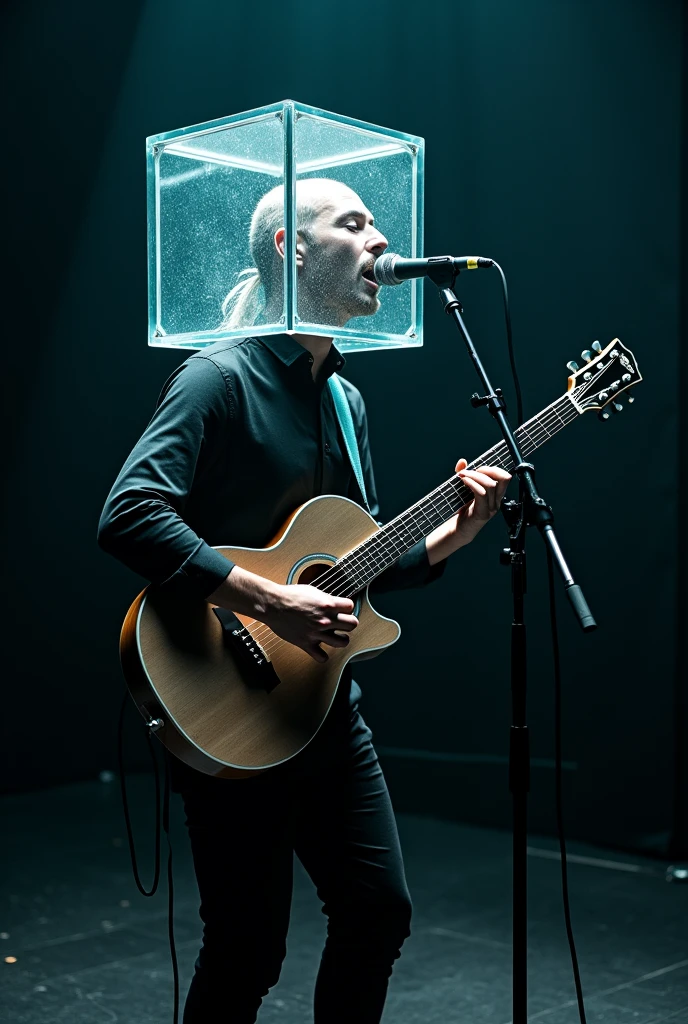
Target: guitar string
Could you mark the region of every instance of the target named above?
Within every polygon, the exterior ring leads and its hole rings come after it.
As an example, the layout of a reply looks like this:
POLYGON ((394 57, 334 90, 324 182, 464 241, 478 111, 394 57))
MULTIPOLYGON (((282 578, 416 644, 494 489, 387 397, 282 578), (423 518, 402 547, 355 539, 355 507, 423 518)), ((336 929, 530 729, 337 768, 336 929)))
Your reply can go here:
MULTIPOLYGON (((287 642, 267 626, 256 632, 255 639, 249 632, 250 642, 256 639, 266 657, 270 658, 276 649, 287 642)), ((328 591, 334 596, 343 596, 352 597, 358 592, 363 590, 365 585, 383 570, 379 570, 379 572, 372 575, 368 572, 363 572, 364 580, 358 581, 344 580, 342 588, 329 586, 328 591)), ((461 495, 461 507, 469 503, 474 498, 472 493, 469 489, 466 494, 461 495)), ((455 502, 451 511, 454 512, 455 502)), ((244 631, 244 636, 247 636, 247 631, 244 631)), ((324 637, 322 642, 326 643, 324 637)))
MULTIPOLYGON (((339 579, 337 587, 327 591, 334 596, 342 596, 339 586, 353 594, 363 589, 366 572, 376 565, 375 555, 394 554, 393 562, 414 544, 415 539, 408 543, 401 531, 405 529, 413 535, 411 524, 405 521, 409 518, 408 513, 403 513, 384 528, 386 536, 380 537, 375 533, 359 546, 364 549, 356 555, 357 548, 345 555, 317 580, 319 589, 324 589, 330 581, 339 579), (349 571, 346 577, 342 579, 342 563, 346 563, 343 571, 349 571), (357 578, 358 573, 364 577, 360 582, 357 578), (396 549, 399 541, 401 545, 401 550, 396 549)), ((420 502, 415 507, 430 525, 430 531, 448 519, 473 496, 473 492, 463 483, 458 483, 458 476, 442 484, 432 493, 439 499, 440 507, 428 497, 421 502, 431 504, 431 512, 424 510, 420 502), (453 491, 449 499, 444 492, 449 488, 453 491), (456 498, 460 498, 460 505, 456 506, 456 498), (446 505, 446 509, 441 509, 441 504, 446 505)), ((264 628, 251 635, 260 643, 273 630, 261 623, 264 628)), ((411 515, 412 526, 419 527, 418 516, 411 515)), ((250 627, 260 621, 255 619, 246 624, 245 629, 250 631, 250 627)), ((491 460, 495 464, 502 464, 503 457, 491 460)), ((487 460, 480 458, 474 464, 482 464, 487 460)))
MULTIPOLYGON (((365 581, 365 570, 375 566, 374 554, 390 554, 388 542, 396 543, 393 536, 378 536, 392 529, 402 544, 402 550, 394 552, 392 563, 413 545, 414 541, 409 545, 395 524, 411 532, 411 527, 403 522, 405 516, 411 515, 412 526, 420 526, 414 517, 414 510, 418 509, 431 524, 431 532, 435 527, 430 516, 422 507, 423 503, 429 502, 434 513, 443 517, 437 525, 441 525, 474 497, 473 492, 464 484, 458 484, 459 477, 455 475, 427 495, 359 545, 350 553, 344 555, 325 573, 317 581, 320 590, 329 581, 341 576, 341 563, 348 559, 347 567, 362 571, 365 581), (453 497, 463 499, 457 509, 442 492, 449 487, 454 491, 453 497), (449 514, 440 511, 432 500, 435 494, 449 509, 449 514), (359 555, 350 558, 358 549, 371 548, 372 559, 364 549, 359 555)), ((571 400, 573 392, 569 391, 541 412, 516 429, 516 435, 524 435, 525 439, 521 445, 521 453, 526 456, 581 414, 571 400), (566 419, 559 412, 556 407, 561 405, 561 411, 566 413, 566 419), (551 432, 547 426, 554 427, 551 432)), ((282 644, 289 643, 259 620, 253 619, 239 631, 258 643, 266 655, 282 644), (251 634, 249 627, 260 624, 263 628, 251 634)), ((342 596, 348 589, 352 595, 364 589, 367 583, 357 581, 354 575, 341 581, 345 591, 328 591, 334 596, 342 596)), ((469 464, 467 468, 485 465, 494 453, 507 447, 502 440, 469 464)), ((577 400, 600 386, 596 378, 574 389, 577 393, 577 400)), ((511 454, 507 448, 493 464, 505 468, 513 465, 511 454)), ((386 566, 369 579, 368 583, 385 570, 386 566)))
MULTIPOLYGON (((379 538, 378 532, 358 546, 378 547, 378 553, 393 553, 386 541, 401 540, 402 550, 394 552, 393 562, 413 545, 414 541, 409 545, 395 525, 398 521, 401 527, 411 531, 411 527, 400 521, 417 508, 431 524, 431 530, 435 528, 431 518, 420 506, 430 501, 434 514, 442 516, 439 526, 473 499, 473 493, 464 483, 458 484, 459 476, 454 476, 442 484, 418 503, 399 515, 380 531, 386 533, 391 527, 398 537, 379 538), (446 516, 431 500, 431 495, 436 495, 450 510, 446 516), (451 497, 462 499, 458 509, 442 492, 450 487, 454 493, 451 497)), ((523 424, 515 433, 523 435, 525 439, 521 445, 523 456, 529 454, 580 414, 566 393, 540 414, 523 424), (561 404, 565 417, 555 407, 561 404)), ((365 551, 352 559, 345 554, 335 565, 318 579, 318 588, 322 589, 329 579, 341 578, 341 563, 347 560, 347 568, 365 572, 377 563, 365 551)), ((253 619, 241 631, 250 634, 252 640, 258 642, 266 655, 286 641, 262 622, 262 628, 251 634, 250 627, 260 621, 253 619)), ((506 447, 503 440, 470 464, 468 468, 486 464, 491 464, 504 468, 513 463, 511 453, 507 450, 496 459, 488 461, 491 453, 506 447)), ((348 590, 353 594, 359 593, 367 583, 359 582, 354 574, 342 580, 343 591, 336 589, 327 591, 333 596, 342 596, 348 590)), ((412 527, 420 525, 412 516, 412 527)))
MULTIPOLYGON (((458 474, 440 485, 429 495, 397 517, 359 546, 363 549, 384 546, 387 532, 392 528, 402 543, 402 550, 394 553, 398 558, 410 547, 399 528, 409 530, 409 525, 404 520, 410 513, 413 526, 419 525, 413 517, 416 509, 431 523, 431 529, 435 527, 423 504, 430 502, 433 513, 438 513, 438 507, 432 503, 435 496, 448 507, 449 513, 439 512, 440 524, 456 512, 457 508, 451 504, 445 492, 449 486, 453 490, 452 498, 460 497, 472 500, 473 494, 464 484, 458 484, 458 474)), ((539 414, 527 421, 515 431, 526 439, 521 446, 526 455, 543 443, 580 414, 579 410, 570 400, 572 392, 567 392, 539 414), (558 406, 565 412, 566 418, 559 414, 558 406), (532 433, 538 438, 533 442, 532 433), (549 431, 548 426, 555 428, 549 431)), ((480 457, 469 464, 468 468, 474 468, 490 462, 504 467, 514 465, 503 441, 495 445, 480 457), (501 449, 502 453, 497 461, 491 457, 501 449)), ((329 571, 317 580, 319 585, 336 577, 342 562, 348 560, 348 565, 355 569, 362 562, 364 568, 370 568, 370 561, 366 562, 366 550, 362 550, 362 557, 351 559, 349 554, 342 556, 329 571)), ((578 397, 582 397, 589 391, 600 387, 596 379, 577 386, 578 397)), ((394 537, 390 535, 389 540, 394 541, 394 537)), ((351 579, 347 582, 357 582, 351 579)))
MULTIPOLYGON (((462 499, 459 508, 464 506, 474 498, 470 488, 463 484, 457 487, 456 478, 455 476, 439 486, 433 494, 437 493, 441 500, 447 505, 448 511, 448 516, 433 506, 433 511, 439 515, 442 522, 458 511, 456 504, 456 498, 462 499), (446 489, 447 484, 453 489, 455 502, 451 504, 441 492, 446 489)), ((527 439, 522 445, 523 453, 526 454, 532 451, 538 445, 553 435, 554 431, 550 431, 541 420, 540 417, 532 418, 538 422, 535 424, 528 420, 527 427, 530 427, 530 432, 526 429, 522 431, 527 439), (538 435, 536 441, 531 440, 530 433, 538 435)), ((374 559, 369 558, 365 558, 365 552, 363 552, 363 556, 358 558, 351 564, 354 569, 363 569, 363 580, 359 581, 352 577, 343 580, 342 585, 344 588, 344 592, 348 590, 350 594, 354 594, 363 589, 365 582, 365 569, 370 569, 376 564, 374 559)), ((265 628, 251 635, 253 640, 257 640, 267 655, 278 643, 288 643, 263 624, 260 624, 265 628), (270 632, 275 639, 271 642, 269 636, 270 632)), ((547 411, 548 421, 548 426, 559 430, 569 422, 576 418, 578 414, 570 402, 567 402, 568 409, 566 419, 559 415, 555 407, 557 403, 553 403, 553 406, 547 411)), ((492 464, 504 466, 511 462, 511 455, 508 451, 503 453, 500 459, 495 460, 491 460, 492 464)), ((333 579, 333 575, 331 569, 318 580, 318 587, 321 588, 324 584, 328 582, 328 578, 333 579)), ((414 545, 408 545, 401 537, 402 551, 394 551, 395 558, 391 560, 393 561, 403 553, 403 551, 414 545)), ((486 460, 487 452, 479 459, 474 461, 473 465, 482 465, 486 460)), ((378 553, 381 546, 384 553, 390 553, 389 550, 385 552, 385 539, 382 539, 384 543, 375 545, 378 549, 378 553)), ((342 596, 342 592, 335 589, 329 591, 334 596, 342 596)), ((432 520, 426 513, 425 517, 431 524, 431 530, 434 526, 432 520)), ((375 542, 378 538, 378 535, 374 535, 369 541, 375 542)), ((499 449, 500 445, 494 445, 493 449, 499 449)), ((244 629, 250 633, 248 625, 244 629)), ((390 538, 390 539, 394 545, 394 538, 390 538)), ((419 525, 415 520, 413 525, 419 525)), ((343 556, 343 560, 348 556, 343 556)), ((383 570, 381 568, 377 574, 383 570)), ((336 573, 334 573, 334 578, 336 578, 336 573)), ((542 418, 545 419, 545 413, 542 418)), ((399 518, 403 518, 403 514, 399 518)))
MULTIPOLYGON (((439 525, 457 511, 457 507, 452 506, 443 491, 451 486, 453 492, 452 497, 472 498, 472 491, 460 482, 457 474, 440 485, 432 492, 415 505, 404 511, 379 531, 373 534, 350 552, 344 555, 324 574, 318 580, 319 586, 340 574, 341 563, 347 560, 347 566, 355 569, 360 567, 369 568, 371 564, 370 559, 366 558, 366 551, 352 558, 351 556, 360 548, 371 546, 384 547, 385 538, 384 534, 393 527, 403 545, 403 550, 395 552, 395 556, 399 557, 408 547, 405 539, 399 532, 397 526, 408 529, 408 525, 402 521, 417 509, 432 524, 431 516, 421 507, 423 503, 431 502, 434 495, 447 506, 448 514, 438 509, 436 505, 432 505, 432 512, 444 516, 437 525, 439 525), (457 487, 464 493, 457 493, 457 487)), ((530 426, 532 433, 536 433, 531 420, 520 429, 525 434, 527 439, 524 446, 531 442, 531 446, 527 451, 531 451, 554 433, 546 428, 542 422, 538 424, 540 437, 534 443, 524 427, 530 426)), ((565 422, 555 411, 553 417, 548 409, 549 425, 558 429, 577 416, 577 412, 565 422)), ((469 468, 484 464, 491 455, 504 445, 496 445, 472 462, 469 468)), ((506 464, 512 460, 509 452, 504 452, 499 459, 495 460, 495 464, 499 464, 506 458, 506 464)), ((356 583, 355 578, 350 578, 343 583, 356 583)), ((413 519, 413 525, 418 527, 419 523, 413 519)), ((436 528, 433 523, 431 528, 436 528)))
MULTIPOLYGON (((270 655, 276 648, 285 643, 290 643, 282 638, 268 627, 262 624, 266 628, 256 631, 256 634, 250 634, 252 639, 258 642, 266 655, 270 655)), ((364 589, 366 582, 359 582, 351 578, 343 580, 344 590, 340 591, 337 589, 327 590, 334 596, 350 596, 364 589)), ((462 489, 465 493, 455 495, 463 499, 459 508, 463 507, 471 501, 474 496, 472 491, 463 484, 462 489)), ((523 454, 526 454, 533 450, 538 445, 534 444, 528 447, 525 443, 522 447, 523 454)), ((559 425, 560 429, 579 415, 577 413, 566 421, 562 421, 559 425)), ((366 563, 364 559, 363 568, 372 568, 376 562, 366 563)), ((459 510, 452 506, 448 519, 459 510)), ((318 585, 321 589, 326 574, 318 580, 318 585)), ((393 561, 403 552, 396 552, 393 561)), ((507 465, 510 460, 510 453, 504 464, 507 465)), ((554 435, 547 433, 545 440, 554 435)), ((495 460, 492 464, 499 465, 499 461, 495 460)), ((385 569, 382 569, 374 575, 378 575, 385 569)), ((408 550, 409 546, 405 545, 404 550, 408 550)), ((247 626, 243 628, 250 633, 247 626)), ((538 443, 543 443, 541 438, 538 443)), ((253 620, 256 622, 260 620, 253 620)))
MULTIPOLYGON (((599 387, 598 379, 593 379, 589 381, 584 381, 572 390, 567 392, 539 414, 533 417, 517 429, 516 434, 523 433, 527 439, 523 447, 530 441, 532 446, 527 451, 532 451, 556 432, 579 415, 579 409, 570 401, 574 390, 581 399, 588 392, 599 387), (564 421, 557 411, 557 405, 567 410, 568 418, 564 421), (527 428, 540 435, 546 434, 546 437, 539 436, 536 442, 532 441, 527 428), (549 419, 550 424, 554 423, 555 429, 551 434, 542 421, 549 419), (570 415, 573 408, 574 414, 570 415)), ((394 553, 399 558, 409 547, 399 530, 394 524, 398 522, 399 526, 408 530, 408 525, 403 522, 404 518, 415 509, 419 510, 431 524, 431 530, 435 528, 429 515, 422 507, 423 503, 430 501, 433 512, 437 513, 438 509, 432 504, 431 497, 436 494, 449 508, 449 515, 441 519, 439 525, 459 509, 452 507, 443 492, 450 485, 454 491, 454 498, 456 497, 457 477, 453 477, 439 486, 429 495, 387 524, 380 532, 385 533, 392 527, 402 542, 402 551, 394 553)), ((370 567, 370 560, 366 561, 366 554, 364 550, 361 555, 351 559, 352 552, 341 557, 318 581, 320 586, 332 579, 336 579, 338 569, 345 559, 349 559, 349 565, 356 569, 362 565, 364 569, 370 567)), ((497 452, 501 448, 506 448, 503 441, 496 444, 479 458, 470 463, 467 468, 472 468, 484 464, 490 459, 493 452, 497 452)), ((367 544, 372 548, 375 541, 381 541, 384 548, 385 538, 376 533, 357 547, 364 548, 367 544)), ((472 492, 464 485, 460 485, 465 493, 461 497, 473 498, 472 492)), ((253 625, 259 625, 259 620, 253 619, 248 623, 244 630, 253 625)), ((506 466, 511 460, 508 449, 501 457, 507 459, 506 466)), ((350 578, 342 582, 356 585, 354 580, 350 578)), ((412 517, 413 525, 419 525, 412 517)), ((608 369, 611 364, 611 358, 606 367, 608 369)), ((600 364, 599 369, 605 368, 604 364, 600 364)), ((367 584, 361 583, 359 590, 367 584)), ((341 596, 332 591, 334 596, 341 596)), ((390 540, 395 541, 390 535, 390 540)), ((379 542, 376 546, 381 547, 379 542)))
MULTIPOLYGON (((519 429, 527 439, 522 445, 522 454, 528 454, 568 423, 573 421, 579 414, 571 402, 567 400, 567 418, 563 418, 554 407, 561 402, 561 398, 538 417, 534 417, 519 429), (549 431, 540 418, 545 419, 545 412, 547 416, 548 426, 555 427, 554 431, 549 431), (529 435, 532 433, 538 435, 536 441, 529 435), (530 432, 524 428, 530 427, 530 432)), ((454 498, 458 497, 462 499, 459 508, 465 506, 474 496, 472 491, 464 484, 460 484, 458 491, 456 481, 459 477, 453 477, 436 489, 432 494, 440 492, 439 496, 449 509, 448 516, 433 506, 433 511, 444 517, 441 522, 445 521, 458 511, 441 492, 450 485, 454 492, 454 498)), ((266 655, 283 643, 289 643, 261 622, 263 629, 250 634, 250 624, 260 622, 252 619, 252 623, 247 624, 241 632, 249 632, 251 639, 259 643, 266 655), (270 633, 274 639, 271 643, 270 633)), ((362 590, 366 584, 358 581, 354 576, 342 580, 343 592, 336 589, 328 591, 333 596, 343 596, 347 589, 353 595, 362 590)), ((354 561, 349 563, 353 568, 366 570, 372 568, 375 564, 374 559, 366 558, 364 552, 362 556, 358 556, 354 561)), ((498 465, 503 468, 512 462, 511 456, 507 449, 497 460, 493 460, 493 464, 498 465)), ((503 441, 491 449, 478 459, 470 465, 483 465, 489 453, 505 446, 503 441)), ((330 578, 336 578, 337 573, 329 569, 318 581, 319 590, 330 578)), ((401 536, 402 546, 402 551, 395 551, 393 561, 404 553, 415 541, 409 546, 401 536)), ((371 538, 363 542, 361 546, 368 544, 372 547, 375 540, 379 540, 378 534, 373 534, 371 538)), ((382 542, 374 546, 386 553, 393 553, 385 550, 385 538, 381 538, 382 542)), ((385 527, 385 531, 397 521, 402 519, 408 513, 403 513, 385 527)), ((332 569, 336 569, 348 556, 346 554, 332 569)), ((406 512, 418 507, 419 503, 406 512)), ((412 525, 420 525, 414 520, 412 525)), ((380 569, 376 576, 384 570, 380 569)), ((431 521, 428 515, 424 517, 431 521)), ((395 538, 390 538, 393 544, 395 538)), ((565 400, 569 396, 563 396, 565 400)))

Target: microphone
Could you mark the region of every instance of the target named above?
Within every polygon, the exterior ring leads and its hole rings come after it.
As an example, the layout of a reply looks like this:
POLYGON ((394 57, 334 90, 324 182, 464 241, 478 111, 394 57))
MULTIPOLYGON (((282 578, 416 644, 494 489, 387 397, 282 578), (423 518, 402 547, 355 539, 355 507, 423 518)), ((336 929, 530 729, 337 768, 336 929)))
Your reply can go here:
POLYGON ((381 285, 395 286, 401 284, 406 280, 426 276, 433 266, 449 263, 455 271, 489 268, 495 266, 494 261, 488 258, 471 256, 467 257, 458 257, 446 256, 422 258, 404 258, 394 253, 385 253, 375 260, 373 269, 376 281, 381 285))

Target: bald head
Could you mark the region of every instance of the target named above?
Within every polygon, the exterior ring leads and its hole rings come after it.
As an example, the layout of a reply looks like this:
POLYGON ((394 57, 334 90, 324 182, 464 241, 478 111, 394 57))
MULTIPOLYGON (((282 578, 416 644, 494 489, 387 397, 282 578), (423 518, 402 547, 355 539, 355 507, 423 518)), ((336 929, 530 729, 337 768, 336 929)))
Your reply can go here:
MULTIPOLYGON (((280 184, 263 196, 257 205, 251 220, 249 240, 251 255, 265 285, 276 277, 281 280, 282 260, 284 252, 274 237, 284 228, 284 186, 280 184)), ((306 236, 314 221, 340 203, 364 208, 360 197, 343 183, 326 178, 297 179, 296 186, 296 232, 306 236)))

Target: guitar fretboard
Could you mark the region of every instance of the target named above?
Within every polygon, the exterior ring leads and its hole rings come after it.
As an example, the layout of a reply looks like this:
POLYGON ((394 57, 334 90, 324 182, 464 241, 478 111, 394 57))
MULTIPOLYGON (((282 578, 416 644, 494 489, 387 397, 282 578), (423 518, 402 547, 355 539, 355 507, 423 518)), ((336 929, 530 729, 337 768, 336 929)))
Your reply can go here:
MULTIPOLYGON (((367 585, 415 544, 473 500, 473 493, 461 480, 458 475, 454 475, 340 559, 325 576, 331 580, 336 577, 338 584, 337 591, 345 596, 351 596, 367 585)), ((519 448, 524 458, 578 416, 578 409, 566 394, 518 428, 515 433, 519 448)), ((468 465, 469 470, 484 465, 497 466, 509 471, 513 468, 513 459, 503 439, 468 465)))

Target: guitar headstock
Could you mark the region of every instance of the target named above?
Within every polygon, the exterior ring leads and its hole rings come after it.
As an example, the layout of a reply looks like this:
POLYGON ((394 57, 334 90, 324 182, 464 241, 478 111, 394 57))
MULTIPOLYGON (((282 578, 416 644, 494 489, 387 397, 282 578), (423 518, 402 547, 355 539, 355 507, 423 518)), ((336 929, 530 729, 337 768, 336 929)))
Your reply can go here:
MULTIPOLYGON (((581 368, 573 360, 566 365, 571 373, 568 382, 568 392, 580 412, 599 410, 599 419, 608 420, 612 412, 620 412, 623 406, 619 399, 623 392, 631 388, 642 379, 633 353, 616 338, 603 349, 598 341, 594 342, 590 349, 583 352, 582 357, 585 362, 581 368)), ((634 400, 632 395, 625 399, 630 405, 634 400)))

